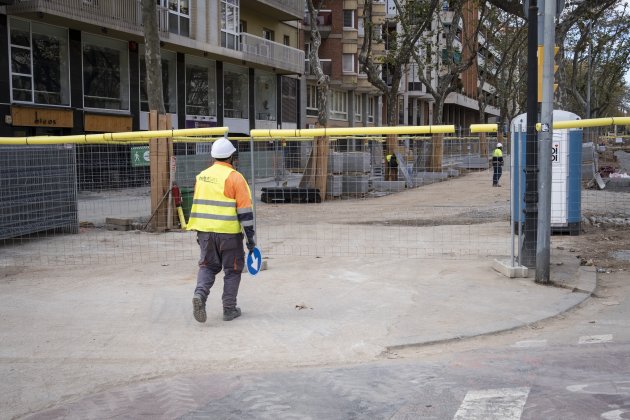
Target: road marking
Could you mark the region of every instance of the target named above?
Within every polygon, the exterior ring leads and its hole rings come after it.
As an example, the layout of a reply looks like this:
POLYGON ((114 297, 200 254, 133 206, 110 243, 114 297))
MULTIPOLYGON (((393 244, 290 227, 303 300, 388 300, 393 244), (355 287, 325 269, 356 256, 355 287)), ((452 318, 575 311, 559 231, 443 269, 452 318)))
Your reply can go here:
POLYGON ((604 343, 609 342, 613 340, 613 335, 611 334, 607 334, 603 335, 581 336, 578 341, 578 344, 583 344, 604 343))
POLYGON ((624 420, 626 416, 622 416, 626 413, 630 413, 630 411, 625 409, 619 409, 617 410, 609 411, 601 414, 601 418, 607 420, 624 420))
POLYGON ((521 415, 530 390, 527 386, 519 388, 511 388, 493 389, 469 391, 466 395, 453 420, 519 420, 521 415))
POLYGON ((511 347, 518 348, 529 348, 540 347, 544 347, 547 345, 547 341, 548 340, 545 339, 541 340, 529 340, 519 341, 511 345, 511 347))

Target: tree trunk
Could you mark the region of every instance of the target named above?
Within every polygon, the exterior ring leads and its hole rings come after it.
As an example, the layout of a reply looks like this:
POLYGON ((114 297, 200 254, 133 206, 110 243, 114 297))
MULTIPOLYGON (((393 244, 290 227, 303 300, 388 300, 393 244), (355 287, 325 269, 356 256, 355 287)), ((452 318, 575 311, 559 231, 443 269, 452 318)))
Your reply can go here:
POLYGON ((166 114, 163 97, 162 76, 162 69, 160 47, 160 41, 158 29, 157 8, 155 0, 142 0, 142 16, 144 28, 145 48, 146 78, 146 87, 149 105, 149 110, 154 110, 161 114, 166 114))

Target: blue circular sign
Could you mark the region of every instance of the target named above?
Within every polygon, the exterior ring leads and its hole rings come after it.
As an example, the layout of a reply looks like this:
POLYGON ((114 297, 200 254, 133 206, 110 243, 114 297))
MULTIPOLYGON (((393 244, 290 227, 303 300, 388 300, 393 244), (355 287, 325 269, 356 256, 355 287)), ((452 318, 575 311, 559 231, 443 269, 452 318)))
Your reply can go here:
POLYGON ((262 266, 262 257, 260 249, 258 247, 254 247, 252 251, 248 253, 246 261, 247 265, 248 272, 254 277, 260 270, 262 266))

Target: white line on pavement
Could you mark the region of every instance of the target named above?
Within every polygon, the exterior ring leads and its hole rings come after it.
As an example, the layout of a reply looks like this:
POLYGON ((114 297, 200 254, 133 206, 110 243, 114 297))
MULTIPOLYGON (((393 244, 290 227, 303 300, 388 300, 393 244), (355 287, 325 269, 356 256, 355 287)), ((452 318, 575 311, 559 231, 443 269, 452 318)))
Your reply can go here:
POLYGON ((581 336, 578 341, 578 344, 583 344, 604 343, 609 342, 613 340, 613 335, 611 334, 607 334, 603 335, 581 336))
POLYGON ((453 418, 455 420, 519 420, 529 393, 530 388, 526 387, 510 388, 479 390, 468 391, 461 405, 453 418))

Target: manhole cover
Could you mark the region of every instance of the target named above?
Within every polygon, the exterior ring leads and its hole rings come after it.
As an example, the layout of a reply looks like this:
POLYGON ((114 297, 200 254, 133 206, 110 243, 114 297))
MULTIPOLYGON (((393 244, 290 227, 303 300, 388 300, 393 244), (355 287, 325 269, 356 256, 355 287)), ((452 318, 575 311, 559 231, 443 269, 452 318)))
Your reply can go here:
POLYGON ((613 258, 626 261, 630 261, 630 250, 620 250, 618 251, 617 251, 612 254, 613 258))

